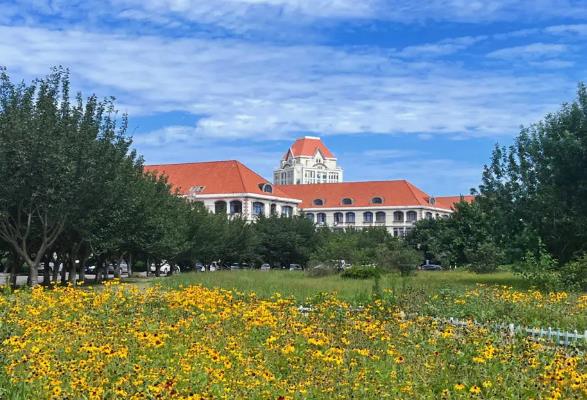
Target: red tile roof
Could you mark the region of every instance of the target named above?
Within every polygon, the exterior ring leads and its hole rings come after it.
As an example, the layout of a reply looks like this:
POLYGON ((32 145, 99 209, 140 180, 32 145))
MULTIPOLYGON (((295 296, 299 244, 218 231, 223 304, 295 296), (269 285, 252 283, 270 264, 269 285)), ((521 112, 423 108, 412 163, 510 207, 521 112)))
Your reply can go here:
POLYGON ((439 207, 452 209, 456 203, 458 203, 463 200, 469 203, 473 202, 475 197, 471 195, 462 195, 460 196, 444 196, 436 197, 436 205, 439 207))
POLYGON ((303 156, 314 156, 319 149, 323 156, 327 158, 335 158, 334 156, 321 140, 320 138, 314 137, 304 137, 302 138, 298 138, 290 148, 290 150, 285 154, 284 159, 287 158, 288 153, 291 152, 294 157, 303 156))
POLYGON ((445 202, 430 205, 429 201, 430 196, 405 180, 394 180, 390 181, 377 181, 311 184, 295 185, 279 185, 280 189, 292 197, 302 199, 301 208, 327 208, 350 207, 397 206, 434 206, 440 208, 450 209, 453 205, 447 206, 445 202), (342 205, 342 198, 352 198, 352 205, 342 205), (321 207, 314 204, 314 199, 322 199, 324 203, 321 207), (379 196, 382 200, 382 204, 374 204, 372 199, 379 196))
POLYGON ((234 160, 227 161, 203 162, 190 163, 151 165, 145 166, 145 171, 166 175, 173 188, 179 190, 180 194, 185 195, 189 193, 191 188, 199 186, 204 188, 198 194, 206 195, 209 194, 221 194, 248 193, 281 197, 290 197, 278 188, 273 185, 272 193, 263 192, 258 184, 271 184, 265 179, 238 161, 234 160))

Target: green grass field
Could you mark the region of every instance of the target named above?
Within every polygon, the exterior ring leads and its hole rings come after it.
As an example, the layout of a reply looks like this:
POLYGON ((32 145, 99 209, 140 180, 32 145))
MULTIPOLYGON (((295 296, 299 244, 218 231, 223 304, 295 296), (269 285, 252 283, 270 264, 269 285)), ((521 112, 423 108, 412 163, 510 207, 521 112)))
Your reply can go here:
MULTIPOLYGON (((583 306, 587 306, 587 296, 579 293, 560 293, 555 296, 532 290, 525 281, 509 272, 503 272, 479 275, 464 271, 444 271, 440 272, 418 272, 415 276, 402 277, 397 274, 388 274, 381 277, 379 294, 396 305, 407 313, 430 316, 470 319, 486 322, 514 323, 523 325, 583 330, 587 328, 587 313, 583 306)), ((254 271, 222 271, 211 273, 186 273, 155 281, 164 287, 177 288, 193 285, 201 285, 208 288, 218 288, 248 293, 253 291, 259 298, 269 298, 277 292, 285 297, 292 297, 300 304, 309 304, 319 300, 322 293, 333 293, 340 299, 355 305, 367 304, 376 297, 373 279, 363 280, 345 279, 338 276, 310 277, 302 272, 278 271, 254 271)))

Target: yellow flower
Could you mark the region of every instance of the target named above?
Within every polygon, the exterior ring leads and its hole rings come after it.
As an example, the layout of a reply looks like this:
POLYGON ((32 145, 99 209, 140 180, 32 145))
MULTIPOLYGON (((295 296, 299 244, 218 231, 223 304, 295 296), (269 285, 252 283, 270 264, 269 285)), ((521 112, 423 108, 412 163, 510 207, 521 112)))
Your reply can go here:
POLYGON ((470 393, 475 394, 475 395, 480 393, 481 392, 481 388, 479 386, 475 385, 473 386, 469 389, 469 391, 470 393))
POLYGON ((465 387, 465 385, 461 383, 457 383, 459 384, 455 384, 454 387, 455 390, 460 391, 464 389, 465 387))

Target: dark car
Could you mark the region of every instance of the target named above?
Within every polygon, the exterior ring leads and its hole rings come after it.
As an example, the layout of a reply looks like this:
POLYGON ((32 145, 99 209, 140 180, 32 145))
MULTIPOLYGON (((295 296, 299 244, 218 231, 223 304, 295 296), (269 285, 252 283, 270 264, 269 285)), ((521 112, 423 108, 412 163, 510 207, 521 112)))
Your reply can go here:
POLYGON ((420 270, 429 271, 439 271, 443 270, 442 266, 441 266, 437 264, 424 264, 420 266, 420 270))

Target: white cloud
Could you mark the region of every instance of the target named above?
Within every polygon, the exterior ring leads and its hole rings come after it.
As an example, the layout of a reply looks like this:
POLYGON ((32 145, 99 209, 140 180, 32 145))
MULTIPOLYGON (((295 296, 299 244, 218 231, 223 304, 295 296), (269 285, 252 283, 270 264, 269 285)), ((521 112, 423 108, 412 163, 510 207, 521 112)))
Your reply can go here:
POLYGON ((420 57, 439 57, 452 54, 468 48, 473 45, 487 38, 487 36, 479 36, 475 37, 463 37, 443 40, 438 42, 406 47, 401 50, 398 54, 400 56, 409 58, 420 57))
POLYGON ((565 44, 534 43, 526 45, 504 48, 493 51, 487 54, 488 57, 498 59, 504 59, 508 60, 513 59, 532 59, 556 57, 568 51, 568 46, 565 44))
POLYGON ((32 77, 46 73, 48 66, 60 64, 71 67, 75 86, 104 95, 116 95, 121 103, 134 115, 171 111, 183 111, 199 116, 197 125, 189 127, 172 127, 153 133, 150 140, 188 139, 193 137, 267 139, 286 138, 297 132, 315 132, 323 134, 353 134, 362 132, 436 134, 458 134, 465 136, 509 135, 514 133, 520 124, 536 121, 572 92, 574 84, 560 77, 532 72, 525 76, 498 70, 492 72, 469 70, 455 63, 396 59, 378 49, 333 48, 325 46, 281 46, 224 39, 168 39, 149 36, 131 36, 89 33, 81 31, 55 31, 22 27, 0 27, 0 52, 10 71, 21 76, 32 77))
POLYGON ((568 25, 559 25, 547 27, 545 30, 545 32, 553 34, 559 34, 563 35, 567 34, 571 34, 579 36, 587 36, 587 24, 570 24, 568 25))

